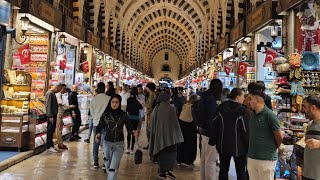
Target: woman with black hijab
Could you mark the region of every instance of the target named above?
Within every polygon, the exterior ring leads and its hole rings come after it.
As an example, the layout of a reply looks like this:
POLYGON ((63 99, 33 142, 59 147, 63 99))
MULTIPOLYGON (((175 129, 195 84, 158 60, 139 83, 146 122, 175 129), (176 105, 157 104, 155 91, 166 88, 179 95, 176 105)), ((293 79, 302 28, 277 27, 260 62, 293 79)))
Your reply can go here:
MULTIPOLYGON (((98 144, 100 141, 101 135, 100 133, 103 127, 105 134, 105 139, 103 139, 103 145, 105 160, 105 166, 108 171, 108 180, 116 180, 118 171, 119 170, 120 162, 124 152, 124 139, 123 126, 125 125, 130 134, 133 130, 132 126, 127 113, 121 110, 121 96, 116 94, 112 96, 110 101, 105 111, 101 117, 96 131, 97 131, 96 140, 98 144)), ((135 136, 137 134, 134 130, 135 136)))

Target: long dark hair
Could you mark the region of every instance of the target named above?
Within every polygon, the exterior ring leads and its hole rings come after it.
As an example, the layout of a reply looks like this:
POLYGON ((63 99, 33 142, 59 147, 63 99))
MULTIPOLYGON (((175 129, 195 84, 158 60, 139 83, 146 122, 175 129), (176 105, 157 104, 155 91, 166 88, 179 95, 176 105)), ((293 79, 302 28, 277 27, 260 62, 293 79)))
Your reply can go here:
POLYGON ((130 92, 131 97, 137 98, 135 97, 138 95, 138 91, 137 87, 133 87, 130 92))
POLYGON ((212 79, 210 83, 210 91, 212 91, 214 95, 217 100, 221 100, 222 89, 223 85, 221 81, 222 80, 216 79, 212 79))
POLYGON ((233 99, 231 100, 235 100, 237 96, 241 96, 243 92, 244 94, 244 92, 242 89, 238 88, 234 88, 228 96, 228 98, 233 99))

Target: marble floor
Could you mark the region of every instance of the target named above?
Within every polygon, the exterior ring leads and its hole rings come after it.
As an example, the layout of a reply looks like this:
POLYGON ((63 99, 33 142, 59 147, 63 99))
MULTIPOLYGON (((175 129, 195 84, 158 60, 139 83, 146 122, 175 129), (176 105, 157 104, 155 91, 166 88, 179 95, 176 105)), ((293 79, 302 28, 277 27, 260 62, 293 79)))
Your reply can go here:
MULTIPOLYGON (((65 144, 70 148, 58 153, 50 153, 46 151, 38 155, 36 155, 28 159, 1 172, 0 173, 0 180, 92 180, 101 180, 106 179, 107 175, 101 168, 97 169, 93 168, 92 147, 92 143, 88 144, 83 141, 87 134, 87 130, 81 133, 82 140, 77 142, 72 142, 66 141, 65 144)), ((144 154, 142 164, 138 165, 134 164, 134 156, 126 154, 122 158, 118 178, 120 180, 154 180, 158 179, 157 169, 158 169, 157 165, 149 161, 148 152, 144 150, 142 150, 144 154)), ((180 179, 187 180, 200 180, 199 155, 198 152, 198 157, 195 163, 195 167, 191 168, 175 167, 174 172, 178 180, 180 179)), ((146 144, 146 140, 144 131, 141 136, 141 141, 139 142, 142 146, 146 144)), ((234 173, 230 173, 230 180, 235 179, 234 173)), ((100 164, 102 164, 102 151, 100 151, 100 164)), ((231 166, 231 172, 234 172, 234 168, 231 166)))

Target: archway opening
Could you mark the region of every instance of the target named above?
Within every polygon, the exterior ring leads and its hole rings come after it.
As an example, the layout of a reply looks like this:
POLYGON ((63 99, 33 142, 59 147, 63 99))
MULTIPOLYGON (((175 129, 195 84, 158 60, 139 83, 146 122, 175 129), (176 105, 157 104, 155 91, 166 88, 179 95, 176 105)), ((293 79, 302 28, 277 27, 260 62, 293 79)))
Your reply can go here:
POLYGON ((171 88, 173 86, 173 82, 171 78, 165 77, 164 77, 159 80, 159 84, 160 88, 171 88))

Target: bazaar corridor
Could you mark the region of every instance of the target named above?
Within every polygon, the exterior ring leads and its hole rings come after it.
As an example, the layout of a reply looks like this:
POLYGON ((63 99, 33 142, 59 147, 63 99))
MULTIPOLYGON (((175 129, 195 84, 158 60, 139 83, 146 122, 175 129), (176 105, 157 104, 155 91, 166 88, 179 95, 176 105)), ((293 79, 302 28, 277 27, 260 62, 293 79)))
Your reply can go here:
MULTIPOLYGON (((62 151, 59 153, 50 153, 46 151, 38 155, 32 157, 5 170, 0 173, 0 180, 65 180, 69 179, 76 180, 101 180, 106 179, 107 175, 100 167, 97 169, 93 167, 92 148, 92 138, 90 144, 83 142, 84 137, 87 135, 87 129, 80 134, 82 141, 75 142, 65 142, 69 149, 62 151)), ((157 165, 149 161, 148 151, 142 150, 144 154, 142 164, 136 165, 134 163, 134 155, 124 154, 121 160, 120 169, 118 179, 121 180, 154 180, 158 179, 158 175, 157 171, 158 167, 157 165)), ((178 180, 180 179, 187 180, 200 180, 199 153, 198 151, 198 157, 193 168, 184 168, 175 166, 174 172, 178 180)), ((142 131, 141 140, 139 143, 142 145, 146 145, 145 131, 142 131)), ((102 155, 102 150, 99 153, 100 162, 102 155)), ((232 165, 231 170, 235 168, 232 165)))

